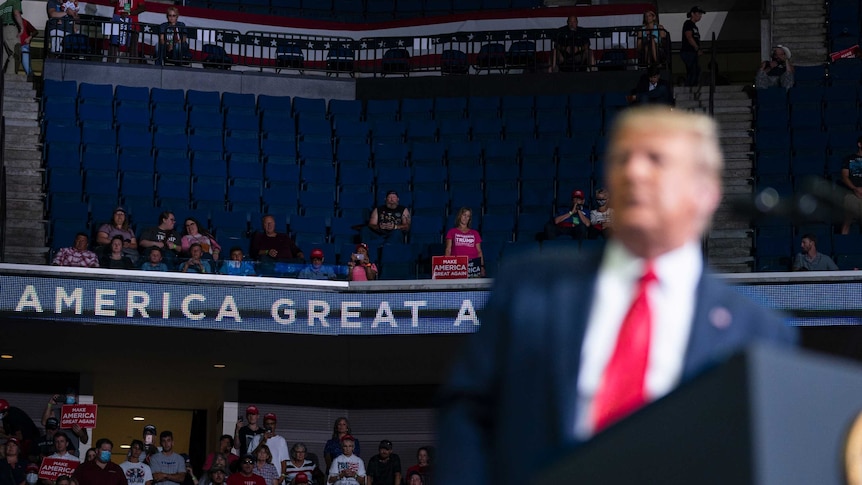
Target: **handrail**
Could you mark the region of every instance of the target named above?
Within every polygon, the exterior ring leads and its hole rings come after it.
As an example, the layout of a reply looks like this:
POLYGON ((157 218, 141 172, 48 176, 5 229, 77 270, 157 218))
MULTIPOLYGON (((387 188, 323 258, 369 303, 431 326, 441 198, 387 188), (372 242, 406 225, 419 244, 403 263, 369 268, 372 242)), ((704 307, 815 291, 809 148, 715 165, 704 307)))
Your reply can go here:
POLYGON ((709 60, 710 74, 709 97, 708 111, 710 116, 714 116, 714 99, 716 84, 716 72, 717 68, 716 51, 717 51, 716 44, 716 35, 714 31, 711 38, 710 61, 709 60))
MULTIPOLYGON (((166 64, 191 65, 228 69, 235 67, 253 69, 294 70, 301 74, 311 71, 324 72, 328 75, 342 73, 366 73, 378 76, 438 71, 442 74, 494 72, 532 72, 548 69, 555 44, 563 40, 560 29, 535 29, 480 32, 463 32, 426 36, 369 37, 356 40, 346 37, 258 31, 240 32, 236 30, 184 26, 182 30, 182 56, 166 60, 166 64)), ((122 42, 134 48, 137 52, 126 52, 124 57, 131 62, 147 62, 159 57, 159 25, 98 20, 82 20, 73 24, 50 19, 46 27, 46 43, 48 55, 56 58, 112 62, 116 60, 111 44, 122 42), (133 37, 137 42, 127 43, 133 37)), ((584 30, 598 67, 610 69, 637 69, 639 65, 639 40, 644 34, 643 26, 638 25, 584 30)), ((666 35, 660 41, 662 50, 670 46, 670 36, 666 35)), ((669 65, 671 55, 665 55, 665 62, 669 65)))

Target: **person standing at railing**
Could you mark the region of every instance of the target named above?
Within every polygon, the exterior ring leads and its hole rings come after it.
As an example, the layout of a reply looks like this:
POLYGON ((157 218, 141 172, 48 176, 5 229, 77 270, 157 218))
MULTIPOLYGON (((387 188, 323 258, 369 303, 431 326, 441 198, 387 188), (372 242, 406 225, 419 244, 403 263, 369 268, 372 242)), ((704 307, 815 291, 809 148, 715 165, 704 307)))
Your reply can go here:
POLYGON ((701 69, 698 62, 698 58, 703 52, 701 48, 699 30, 696 24, 700 21, 702 17, 706 12, 697 6, 693 6, 687 14, 688 20, 683 24, 682 35, 682 42, 680 50, 680 57, 686 67, 686 78, 685 85, 691 87, 699 85, 701 69))
POLYGON ((80 21, 77 10, 64 7, 64 0, 47 0, 46 8, 48 19, 47 30, 46 35, 52 37, 51 47, 51 51, 57 53, 63 51, 63 39, 65 35, 73 33, 75 28, 75 23, 80 21))
POLYGON ((3 29, 3 51, 2 58, 3 72, 5 73, 9 60, 14 58, 15 48, 19 43, 18 33, 25 30, 22 12, 21 0, 6 0, 0 7, 0 19, 2 19, 3 29))
POLYGON ((189 59, 189 53, 188 36, 185 24, 178 21, 178 7, 172 6, 167 9, 166 15, 168 21, 160 25, 159 32, 159 44, 157 48, 156 65, 163 65, 166 60, 181 62, 189 59))
POLYGON ((120 51, 126 51, 131 63, 132 58, 139 57, 138 46, 138 15, 146 10, 145 0, 113 0, 114 10, 112 20, 117 26, 116 35, 111 35, 111 44, 109 50, 109 57, 113 60, 118 61, 120 51))

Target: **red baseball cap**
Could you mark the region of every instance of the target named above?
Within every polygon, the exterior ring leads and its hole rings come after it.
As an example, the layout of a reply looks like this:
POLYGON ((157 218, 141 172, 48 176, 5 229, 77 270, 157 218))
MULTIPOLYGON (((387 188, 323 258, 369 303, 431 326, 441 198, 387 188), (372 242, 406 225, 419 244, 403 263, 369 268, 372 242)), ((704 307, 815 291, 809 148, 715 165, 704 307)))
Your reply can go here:
POLYGON ((349 434, 346 434, 340 438, 340 441, 351 440, 351 441, 355 441, 355 439, 353 436, 349 434))
POLYGON ((252 415, 259 415, 259 411, 257 407, 255 405, 251 405, 247 407, 246 412, 247 415, 251 414, 252 415))
POLYGON ((323 259, 324 258, 324 254, 322 250, 318 248, 316 248, 312 250, 311 254, 311 258, 319 258, 323 259))
POLYGON ((307 474, 303 473, 300 473, 295 476, 294 481, 295 484, 306 483, 308 483, 308 479, 307 474))
POLYGON ((38 472, 39 470, 39 466, 34 463, 29 463, 26 469, 28 473, 29 472, 31 471, 38 472))
POLYGON ((584 193, 580 190, 574 190, 571 195, 574 198, 579 198, 584 199, 584 193))
POLYGON ((277 416, 273 413, 267 413, 264 417, 265 422, 267 420, 277 421, 277 416))

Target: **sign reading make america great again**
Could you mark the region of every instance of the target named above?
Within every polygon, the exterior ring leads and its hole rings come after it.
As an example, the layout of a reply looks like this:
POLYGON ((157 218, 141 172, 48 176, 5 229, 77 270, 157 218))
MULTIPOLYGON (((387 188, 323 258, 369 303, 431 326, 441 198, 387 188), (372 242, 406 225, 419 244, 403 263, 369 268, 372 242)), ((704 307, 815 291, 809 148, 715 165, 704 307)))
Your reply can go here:
POLYGON ((485 306, 489 292, 484 290, 464 291, 449 289, 434 291, 366 293, 323 291, 316 289, 283 289, 268 287, 136 282, 43 277, 0 276, 0 315, 6 317, 172 327, 330 335, 361 335, 471 333, 478 330, 480 323, 477 312, 485 306))

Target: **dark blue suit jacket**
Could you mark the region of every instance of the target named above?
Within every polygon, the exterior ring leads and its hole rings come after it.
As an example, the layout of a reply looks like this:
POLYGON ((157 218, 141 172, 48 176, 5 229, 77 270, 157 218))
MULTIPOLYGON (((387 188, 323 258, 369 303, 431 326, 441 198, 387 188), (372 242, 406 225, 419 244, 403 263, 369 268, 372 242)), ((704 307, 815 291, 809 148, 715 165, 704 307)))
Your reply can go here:
MULTIPOLYGON (((555 452, 578 442, 574 434, 581 349, 601 257, 583 258, 573 252, 562 251, 551 256, 530 255, 509 266, 499 277, 485 311, 481 316, 482 328, 471 339, 462 359, 454 367, 450 382, 443 388, 439 421, 438 467, 435 482, 448 485, 523 483, 555 452)), ((754 340, 767 340, 789 345, 795 341, 795 330, 785 325, 777 314, 755 304, 706 272, 700 280, 692 330, 685 355, 682 382, 689 380, 711 365, 725 359, 754 340)))

